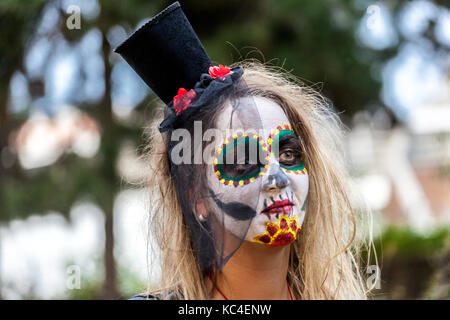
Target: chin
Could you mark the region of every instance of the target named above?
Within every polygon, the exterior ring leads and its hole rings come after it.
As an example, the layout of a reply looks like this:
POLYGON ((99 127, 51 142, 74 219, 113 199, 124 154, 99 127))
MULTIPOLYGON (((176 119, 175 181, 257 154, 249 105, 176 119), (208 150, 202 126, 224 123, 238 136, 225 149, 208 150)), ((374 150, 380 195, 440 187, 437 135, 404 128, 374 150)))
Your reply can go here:
MULTIPOLYGON (((257 223, 257 227, 246 240, 262 244, 271 247, 278 247, 288 245, 295 241, 300 230, 300 226, 297 217, 297 212, 294 211, 294 213, 290 215, 280 215, 277 217, 271 217, 269 220, 265 215, 263 220, 258 219, 253 223, 257 223)), ((251 228, 249 231, 253 231, 251 228)))

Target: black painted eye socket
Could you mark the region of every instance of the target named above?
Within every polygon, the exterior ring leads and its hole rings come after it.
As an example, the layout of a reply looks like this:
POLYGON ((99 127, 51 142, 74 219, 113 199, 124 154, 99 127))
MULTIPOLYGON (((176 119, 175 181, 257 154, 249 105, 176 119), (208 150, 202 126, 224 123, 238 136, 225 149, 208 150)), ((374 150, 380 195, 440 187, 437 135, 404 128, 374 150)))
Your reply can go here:
POLYGON ((242 177, 249 176, 255 176, 259 173, 260 169, 260 166, 256 164, 237 164, 235 165, 225 165, 221 168, 223 168, 223 173, 229 177, 235 179, 241 179, 242 177))
POLYGON ((274 137, 272 143, 271 150, 275 157, 281 161, 286 161, 287 163, 292 162, 296 158, 302 158, 302 149, 300 141, 291 130, 282 130, 278 135, 274 137))
POLYGON ((249 179, 257 176, 261 171, 265 164, 265 152, 261 147, 259 140, 248 137, 242 137, 235 140, 227 145, 221 153, 218 169, 222 177, 226 179, 236 180, 249 179))

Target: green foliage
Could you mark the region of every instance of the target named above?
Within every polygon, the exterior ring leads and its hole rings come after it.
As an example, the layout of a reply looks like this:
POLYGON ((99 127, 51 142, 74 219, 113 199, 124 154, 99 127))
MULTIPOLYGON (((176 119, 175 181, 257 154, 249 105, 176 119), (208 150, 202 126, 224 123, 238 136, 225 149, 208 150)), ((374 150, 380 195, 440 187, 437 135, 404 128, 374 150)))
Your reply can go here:
POLYGON ((448 249, 450 245, 450 229, 445 226, 438 228, 427 234, 422 234, 412 231, 408 228, 391 226, 383 233, 381 238, 375 241, 378 251, 387 254, 397 254, 406 257, 418 256, 431 257, 441 253, 443 249, 448 249))
POLYGON ((0 52, 3 52, 0 56, 0 90, 4 90, 9 84, 10 78, 15 70, 21 67, 22 59, 24 55, 25 48, 31 36, 45 4, 45 0, 30 0, 25 3, 13 0, 5 0, 0 2, 0 52))
POLYGON ((351 115, 369 102, 378 99, 380 82, 366 75, 370 74, 370 66, 380 58, 377 53, 360 46, 355 39, 355 29, 364 13, 353 8, 351 2, 322 1, 287 1, 265 0, 246 5, 247 13, 238 15, 226 14, 234 22, 225 24, 214 32, 210 32, 200 35, 208 51, 214 60, 226 63, 243 58, 254 58, 283 67, 302 79, 309 85, 318 84, 323 87, 323 93, 331 99, 337 109, 351 115))
POLYGON ((130 298, 135 295, 147 291, 147 283, 136 274, 130 270, 127 266, 118 262, 118 276, 119 288, 121 296, 125 299, 130 298))
MULTIPOLYGON (((447 281, 450 269, 450 230, 446 225, 436 229, 427 234, 422 234, 412 231, 406 227, 398 227, 390 226, 374 241, 381 273, 381 289, 372 292, 374 298, 379 299, 450 299, 450 286, 447 281)), ((364 262, 368 256, 365 251, 362 256, 364 262)), ((369 265, 376 263, 372 256, 369 265)))
MULTIPOLYGON (((82 272, 81 287, 80 289, 76 289, 66 290, 65 297, 70 300, 91 300, 100 299, 103 285, 104 275, 102 266, 103 262, 99 259, 95 260, 97 266, 94 270, 90 269, 90 273, 82 272)), ((138 275, 133 272, 122 263, 117 263, 118 274, 119 296, 115 299, 127 299, 139 293, 146 291, 147 285, 138 275)))

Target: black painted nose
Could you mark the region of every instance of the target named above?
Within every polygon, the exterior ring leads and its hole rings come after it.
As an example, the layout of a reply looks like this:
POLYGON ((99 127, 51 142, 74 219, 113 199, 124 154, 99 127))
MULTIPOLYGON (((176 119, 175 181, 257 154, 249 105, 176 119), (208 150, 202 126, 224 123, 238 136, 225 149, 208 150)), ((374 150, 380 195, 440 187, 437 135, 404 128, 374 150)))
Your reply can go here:
POLYGON ((264 183, 263 186, 263 190, 266 191, 271 191, 277 189, 281 189, 287 187, 289 184, 289 180, 286 175, 281 169, 278 165, 276 171, 268 175, 267 179, 264 183))

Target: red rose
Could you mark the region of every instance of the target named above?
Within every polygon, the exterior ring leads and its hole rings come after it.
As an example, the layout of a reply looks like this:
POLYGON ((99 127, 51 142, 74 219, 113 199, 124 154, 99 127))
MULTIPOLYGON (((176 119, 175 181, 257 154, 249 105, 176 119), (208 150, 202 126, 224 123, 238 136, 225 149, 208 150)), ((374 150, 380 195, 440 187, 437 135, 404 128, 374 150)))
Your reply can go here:
POLYGON ((173 103, 175 106, 184 94, 188 93, 187 92, 187 90, 183 88, 179 88, 178 91, 177 95, 173 98, 173 103))
POLYGON ((173 99, 173 103, 176 113, 177 116, 183 111, 187 109, 191 104, 194 99, 195 99, 196 95, 195 91, 192 89, 188 91, 187 90, 183 88, 179 88, 178 93, 173 99))
POLYGON ((218 66, 211 66, 208 71, 211 77, 214 78, 220 78, 232 73, 232 71, 226 66, 220 65, 218 66))

